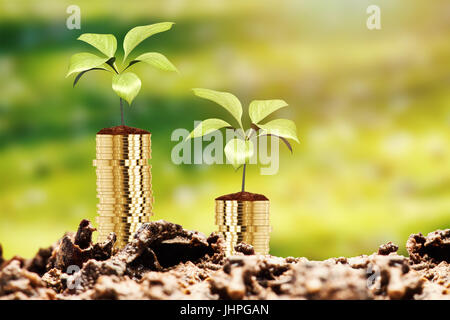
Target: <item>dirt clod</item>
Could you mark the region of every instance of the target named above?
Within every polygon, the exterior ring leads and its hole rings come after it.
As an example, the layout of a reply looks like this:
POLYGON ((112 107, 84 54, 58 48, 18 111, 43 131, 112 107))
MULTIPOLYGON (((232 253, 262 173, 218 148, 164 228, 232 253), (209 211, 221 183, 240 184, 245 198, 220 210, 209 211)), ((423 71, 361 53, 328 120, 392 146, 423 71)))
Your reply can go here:
POLYGON ((398 251, 398 246, 389 241, 389 242, 380 246, 378 250, 378 254, 381 255, 389 255, 390 253, 394 253, 398 251))
POLYGON ((240 243, 234 247, 235 251, 241 253, 245 255, 254 255, 255 253, 253 246, 250 245, 245 243, 240 243))
POLYGON ((252 193, 248 192, 236 192, 238 193, 234 193, 221 196, 215 199, 216 200, 229 200, 248 201, 265 201, 269 200, 267 197, 261 194, 252 193))
POLYGON ((52 246, 40 250, 34 258, 28 260, 17 257, 3 262, 0 245, 0 299, 382 299, 450 299, 450 268, 448 259, 449 249, 450 229, 434 231, 425 237, 421 234, 412 235, 407 244, 409 258, 397 254, 398 247, 390 242, 380 246, 377 253, 348 258, 342 257, 319 261, 310 261, 305 258, 283 258, 267 255, 255 255, 252 246, 242 243, 236 246, 237 255, 225 258, 225 244, 223 238, 214 232, 208 237, 199 232, 186 230, 179 225, 162 220, 143 224, 130 243, 120 250, 113 250, 116 237, 113 232, 104 243, 92 243, 92 234, 95 230, 88 220, 82 220, 76 233, 67 233, 52 246))
POLYGON ((146 130, 138 128, 131 127, 123 125, 119 125, 121 126, 117 126, 109 128, 104 128, 100 130, 97 134, 113 135, 117 135, 140 134, 150 134, 150 132, 146 130))

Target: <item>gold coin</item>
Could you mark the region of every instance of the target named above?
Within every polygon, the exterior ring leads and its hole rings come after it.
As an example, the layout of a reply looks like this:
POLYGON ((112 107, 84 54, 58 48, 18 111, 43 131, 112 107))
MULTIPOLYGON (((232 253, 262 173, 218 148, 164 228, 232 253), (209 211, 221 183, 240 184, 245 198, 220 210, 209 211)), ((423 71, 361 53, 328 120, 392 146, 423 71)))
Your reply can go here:
POLYGON ((108 208, 110 209, 104 208, 97 208, 97 214, 100 216, 136 216, 134 217, 142 216, 146 216, 153 215, 153 211, 152 213, 153 208, 150 206, 143 208, 108 208))
POLYGON ((151 142, 148 141, 144 142, 135 141, 125 142, 105 142, 99 141, 96 145, 96 149, 108 149, 106 148, 114 149, 114 148, 118 149, 131 148, 129 149, 138 148, 143 148, 150 149, 151 147, 151 142))
POLYGON ((134 188, 130 186, 130 188, 103 188, 101 189, 97 188, 97 198, 106 197, 104 198, 113 197, 131 197, 129 198, 142 197, 144 196, 149 197, 153 197, 152 192, 149 187, 145 189, 147 190, 134 189, 134 188))
POLYGON ((141 175, 106 175, 98 176, 97 178, 97 182, 103 182, 112 180, 121 182, 122 181, 137 181, 142 180, 151 181, 152 177, 151 175, 139 174, 141 175))
POLYGON ((137 157, 144 156, 145 156, 152 153, 151 152, 146 150, 134 150, 136 151, 130 150, 124 150, 111 149, 107 150, 96 150, 96 156, 111 155, 117 155, 118 157, 129 156, 137 157))
POLYGON ((215 213, 214 216, 218 218, 246 218, 250 217, 265 218, 269 218, 270 216, 270 214, 266 212, 260 212, 256 211, 258 212, 240 213, 215 213))
POLYGON ((127 149, 136 150, 146 150, 150 152, 151 152, 151 144, 149 143, 119 143, 113 144, 109 143, 105 144, 101 143, 101 144, 97 143, 96 148, 97 152, 99 150, 108 150, 106 149, 113 150, 123 150, 127 149))
POLYGON ((128 171, 118 171, 116 172, 97 172, 97 180, 112 179, 112 178, 117 179, 137 179, 142 178, 151 179, 152 175, 149 171, 134 172, 128 171))
POLYGON ((241 226, 246 225, 269 225, 270 223, 269 219, 255 219, 247 218, 249 219, 244 219, 220 218, 216 218, 215 220, 217 225, 237 225, 241 226))
POLYGON ((136 160, 99 160, 95 159, 94 161, 93 159, 93 165, 96 166, 108 167, 125 166, 152 166, 150 165, 149 165, 147 160, 140 159, 136 160))
POLYGON ((239 232, 247 232, 251 231, 256 232, 271 232, 272 230, 271 225, 265 226, 221 226, 223 225, 219 226, 219 231, 239 232))
POLYGON ((101 151, 101 152, 109 150, 113 151, 117 151, 120 152, 124 150, 135 151, 146 151, 151 152, 151 145, 149 144, 101 144, 97 144, 96 146, 96 150, 97 152, 101 151))
MULTIPOLYGON (((112 206, 123 206, 128 208, 129 207, 141 207, 154 205, 153 204, 154 201, 151 199, 147 199, 149 200, 135 201, 104 201, 100 200, 97 205, 112 206)), ((227 229, 230 230, 235 230, 233 229, 227 229)), ((222 230, 224 229, 223 227, 222 230)))
POLYGON ((117 180, 111 180, 109 181, 101 181, 96 183, 97 187, 97 191, 107 191, 109 188, 109 191, 115 190, 134 191, 146 190, 145 188, 150 191, 151 181, 149 180, 123 181, 117 180))
MULTIPOLYGON (((108 215, 99 215, 98 218, 105 219, 107 218, 112 219, 137 219, 139 218, 142 223, 147 222, 153 221, 155 219, 151 219, 153 215, 151 215, 147 213, 148 214, 136 215, 108 215), (147 219, 149 219, 149 221, 144 221, 147 219)), ((137 220, 129 220, 132 222, 138 223, 137 220)), ((111 220, 114 222, 117 220, 111 220)))
POLYGON ((133 173, 143 173, 141 172, 147 173, 151 173, 151 168, 147 166, 143 166, 139 167, 119 167, 107 168, 103 168, 97 167, 95 171, 98 173, 128 173, 126 172, 133 173))
POLYGON ((141 153, 137 154, 125 152, 125 153, 116 154, 112 153, 106 153, 98 154, 96 155, 97 159, 102 160, 136 160, 140 159, 148 161, 152 158, 151 157, 148 153, 141 153))
POLYGON ((223 231, 219 231, 219 232, 228 237, 238 237, 257 238, 268 238, 270 237, 270 233, 268 232, 263 232, 265 233, 259 232, 260 233, 254 232, 239 232, 233 231, 235 232, 223 231))
MULTIPOLYGON (((154 201, 153 197, 144 197, 146 198, 141 198, 147 200, 147 202, 154 202, 154 201)), ((104 201, 111 201, 114 199, 105 198, 108 199, 104 201)), ((100 201, 104 198, 99 198, 99 202, 100 201)), ((142 199, 140 198, 131 198, 134 199, 142 199)))
POLYGON ((222 232, 220 232, 224 238, 226 240, 233 241, 238 240, 245 241, 241 239, 244 239, 248 241, 252 240, 259 241, 264 241, 271 238, 268 235, 263 237, 264 236, 255 237, 251 235, 238 235, 234 234, 234 235, 230 233, 231 234, 225 234, 222 232))
POLYGON ((258 243, 264 243, 264 242, 269 240, 271 238, 267 237, 261 237, 257 238, 249 236, 226 235, 225 237, 224 235, 225 240, 230 241, 244 241, 244 242, 248 241, 258 243))
POLYGON ((122 170, 131 171, 136 171, 147 170, 151 170, 151 166, 149 165, 141 164, 143 165, 134 165, 124 166, 126 165, 108 166, 104 165, 96 166, 96 170, 99 171, 124 171, 122 170))
POLYGON ((151 172, 149 170, 147 171, 132 171, 124 170, 120 171, 118 170, 116 171, 108 171, 110 172, 105 171, 99 172, 97 170, 97 180, 101 180, 107 178, 151 178, 152 176, 151 172))
POLYGON ((125 183, 117 181, 119 182, 112 184, 108 185, 107 183, 97 184, 97 190, 99 193, 104 192, 126 192, 147 191, 151 191, 151 183, 144 182, 144 181, 133 183, 125 183))
POLYGON ((118 204, 102 204, 100 203, 96 205, 98 206, 96 207, 104 209, 124 208, 129 209, 136 208, 140 208, 151 207, 152 204, 150 203, 142 203, 130 204, 126 203, 118 204))
POLYGON ((252 233, 258 234, 258 231, 253 227, 261 228, 258 230, 260 230, 259 232, 267 232, 265 231, 270 230, 271 226, 270 225, 260 226, 228 226, 220 225, 217 227, 224 229, 222 228, 230 227, 235 230, 222 230, 225 232, 234 232, 241 233, 254 234, 252 233), (252 229, 244 230, 237 230, 232 227, 249 227, 252 229))
POLYGON ((97 198, 102 199, 108 200, 119 199, 137 199, 141 198, 146 199, 153 199, 153 195, 151 191, 147 191, 149 192, 129 193, 122 193, 118 192, 116 193, 111 192, 107 193, 97 193, 97 198))
POLYGON ((97 229, 103 231, 111 230, 115 230, 121 232, 131 232, 136 230, 141 227, 144 223, 135 223, 119 222, 115 223, 107 222, 102 222, 97 229))
POLYGON ((102 199, 106 201, 112 201, 116 200, 125 201, 132 201, 153 200, 153 196, 151 192, 150 192, 146 194, 136 195, 114 194, 110 193, 112 194, 106 195, 104 194, 97 197, 101 200, 102 199))
POLYGON ((151 181, 152 179, 152 175, 150 174, 144 174, 142 173, 138 175, 125 175, 127 174, 121 175, 97 175, 97 177, 96 182, 99 183, 113 180, 118 182, 119 183, 123 181, 125 182, 131 180, 144 180, 151 181))
POLYGON ((128 175, 124 175, 120 176, 121 175, 112 176, 106 175, 108 176, 102 176, 97 178, 97 183, 105 183, 110 181, 114 181, 118 183, 131 182, 149 181, 149 183, 152 179, 152 177, 151 176, 141 175, 132 176, 128 175))
POLYGON ((118 241, 128 241, 129 238, 131 240, 134 236, 135 232, 129 233, 125 233, 118 231, 110 231, 115 233, 118 241))
POLYGON ((105 155, 101 155, 97 156, 97 159, 100 160, 134 160, 143 159, 149 161, 147 160, 151 159, 151 156, 147 154, 145 155, 140 155, 136 156, 132 155, 125 155, 119 156, 111 154, 103 154, 105 155))
POLYGON ((100 202, 125 203, 139 203, 152 202, 154 198, 150 195, 147 196, 142 196, 130 197, 122 196, 110 197, 106 197, 104 196, 99 198, 100 202))
POLYGON ((108 224, 102 221, 102 225, 97 229, 104 231, 110 230, 114 230, 118 232, 134 232, 138 230, 143 224, 144 223, 139 223, 138 225, 126 223, 110 223, 108 224))
POLYGON ((97 192, 97 196, 101 196, 106 198, 111 197, 109 198, 122 197, 127 197, 131 198, 138 197, 152 196, 152 190, 139 190, 135 191, 111 191, 105 192, 103 191, 97 192))
POLYGON ((106 222, 102 221, 103 222, 96 221, 102 226, 99 226, 98 230, 105 231, 112 230, 121 231, 128 231, 126 232, 136 231, 145 223, 149 223, 149 221, 139 222, 140 223, 136 226, 127 225, 127 222, 118 222, 114 223, 110 222, 106 222))
POLYGON ((151 149, 148 145, 148 147, 142 146, 122 146, 118 147, 118 146, 105 147, 101 147, 97 146, 96 149, 96 154, 111 153, 115 153, 119 154, 126 153, 132 153, 136 154, 145 153, 151 153, 151 149))
POLYGON ((97 135, 96 138, 96 142, 101 143, 139 143, 137 142, 144 143, 150 143, 151 141, 151 136, 149 135, 143 135, 137 136, 139 135, 133 136, 130 135, 126 136, 112 136, 97 135))
MULTIPOLYGON (((142 200, 140 201, 116 200, 106 200, 100 199, 101 200, 97 203, 99 204, 102 205, 134 205, 138 206, 149 205, 153 205, 154 202, 153 199, 142 200)), ((223 230, 224 230, 224 228, 220 229, 223 230)))
POLYGON ((266 226, 270 225, 269 221, 267 220, 252 220, 244 221, 246 220, 241 221, 231 220, 224 220, 216 219, 215 222, 216 225, 225 225, 244 226, 266 226))
POLYGON ((269 242, 269 241, 257 243, 246 239, 242 240, 239 240, 231 242, 228 242, 227 246, 234 246, 240 243, 243 243, 251 245, 256 248, 266 247, 270 247, 269 242))
POLYGON ((153 197, 151 193, 150 193, 146 195, 137 196, 119 195, 115 195, 111 194, 107 196, 105 195, 98 197, 100 200, 111 201, 117 200, 118 201, 136 201, 149 200, 153 200, 153 197))
POLYGON ((239 226, 260 225, 270 225, 270 223, 269 219, 217 219, 216 217, 215 221, 217 225, 239 226))
POLYGON ((96 147, 118 147, 141 146, 150 147, 151 145, 151 141, 149 140, 145 140, 138 141, 140 140, 119 141, 116 141, 98 140, 97 138, 96 143, 96 147))
POLYGON ((127 181, 121 181, 117 180, 115 181, 97 181, 96 186, 97 184, 97 191, 105 191, 112 192, 119 191, 123 190, 124 192, 147 191, 151 191, 151 185, 152 185, 150 180, 144 181, 136 181, 136 183, 130 183, 127 181))
POLYGON ((97 198, 104 197, 116 197, 116 195, 119 197, 130 197, 135 198, 133 197, 149 196, 153 197, 152 192, 149 187, 145 189, 147 190, 134 189, 134 188, 130 186, 130 188, 103 188, 101 189, 97 188, 97 198))
POLYGON ((215 219, 228 220, 234 220, 238 221, 247 220, 269 220, 271 216, 267 215, 255 214, 257 215, 251 215, 233 216, 223 216, 215 215, 215 219))
POLYGON ((123 166, 117 166, 115 167, 96 167, 95 171, 100 173, 107 172, 151 172, 151 167, 149 166, 127 166, 129 167, 123 166))
POLYGON ((124 223, 143 223, 152 221, 152 217, 146 216, 138 218, 139 217, 103 217, 97 216, 95 220, 99 223, 119 223, 117 222, 124 223))
POLYGON ((267 210, 263 210, 258 208, 253 208, 252 210, 244 211, 234 211, 228 210, 224 211, 216 210, 215 214, 218 215, 247 215, 258 214, 263 215, 261 214, 269 215, 269 213, 267 210))
POLYGON ((254 208, 269 208, 270 206, 270 201, 243 201, 229 200, 225 201, 221 200, 216 200, 216 208, 220 209, 225 208, 241 209, 254 208))
POLYGON ((113 146, 105 147, 98 147, 97 145, 96 150, 96 155, 103 154, 118 154, 118 155, 126 153, 129 154, 142 154, 146 153, 151 154, 151 150, 150 146, 143 146, 135 147, 125 146, 117 147, 113 146))
POLYGON ((121 189, 121 188, 130 190, 131 189, 139 190, 145 188, 146 186, 149 190, 150 189, 151 181, 150 179, 132 180, 123 180, 115 179, 117 180, 110 179, 112 180, 105 180, 97 181, 96 186, 97 184, 97 188, 104 189, 110 188, 121 189))
POLYGON ((102 222, 102 226, 99 226, 99 230, 105 231, 106 230, 114 230, 126 232, 130 232, 134 231, 138 229, 142 226, 142 222, 137 225, 133 223, 123 222, 118 223, 110 222, 102 222))
POLYGON ((109 179, 113 178, 118 179, 122 178, 123 179, 137 179, 142 178, 151 179, 152 175, 151 176, 151 172, 147 171, 136 172, 126 171, 116 171, 114 172, 97 172, 97 180, 109 179))
POLYGON ((215 217, 222 217, 237 218, 256 217, 262 218, 266 218, 270 216, 269 213, 256 211, 257 212, 239 213, 215 213, 215 217))
POLYGON ((103 143, 129 143, 134 142, 132 143, 143 142, 148 143, 152 141, 150 135, 133 136, 127 135, 129 136, 109 136, 97 135, 96 137, 96 141, 103 143))
POLYGON ((119 232, 126 233, 128 232, 129 233, 137 231, 142 225, 142 224, 137 225, 132 225, 125 223, 115 223, 107 224, 103 222, 101 227, 99 227, 99 230, 105 231, 109 230, 113 230, 119 232))
POLYGON ((146 191, 151 192, 152 190, 151 183, 139 184, 135 185, 133 184, 122 183, 116 182, 118 183, 98 183, 96 188, 97 192, 101 193, 108 192, 114 192, 112 193, 119 192, 144 192, 146 191))
POLYGON ((153 214, 152 209, 147 209, 139 211, 121 210, 116 209, 114 210, 97 210, 98 215, 104 217, 108 217, 106 216, 113 217, 127 217, 131 216, 135 217, 152 216, 153 214))
POLYGON ((105 172, 128 172, 126 171, 135 172, 151 172, 151 166, 142 165, 140 166, 97 166, 95 167, 95 171, 100 173, 105 172))

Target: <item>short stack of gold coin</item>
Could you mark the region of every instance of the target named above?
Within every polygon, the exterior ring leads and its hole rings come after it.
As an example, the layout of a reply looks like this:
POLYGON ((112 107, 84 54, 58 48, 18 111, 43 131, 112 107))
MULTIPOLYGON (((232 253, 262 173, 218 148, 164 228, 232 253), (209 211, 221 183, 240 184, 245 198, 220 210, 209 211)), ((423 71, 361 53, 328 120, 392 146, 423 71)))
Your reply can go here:
POLYGON ((113 135, 107 134, 96 134, 96 160, 92 163, 96 167, 97 181, 97 196, 99 200, 97 207, 98 241, 104 241, 112 231, 117 235, 116 247, 122 247, 131 240, 133 235, 143 223, 149 222, 152 215, 153 198, 151 180, 151 166, 147 163, 151 157, 151 134, 143 134, 113 135))
POLYGON ((216 200, 216 209, 215 222, 218 227, 219 231, 224 237, 226 244, 226 254, 231 255, 235 254, 234 247, 241 242, 252 245, 256 254, 269 254, 269 248, 270 236, 271 228, 269 218, 269 212, 270 204, 268 200, 260 201, 219 200, 216 200))

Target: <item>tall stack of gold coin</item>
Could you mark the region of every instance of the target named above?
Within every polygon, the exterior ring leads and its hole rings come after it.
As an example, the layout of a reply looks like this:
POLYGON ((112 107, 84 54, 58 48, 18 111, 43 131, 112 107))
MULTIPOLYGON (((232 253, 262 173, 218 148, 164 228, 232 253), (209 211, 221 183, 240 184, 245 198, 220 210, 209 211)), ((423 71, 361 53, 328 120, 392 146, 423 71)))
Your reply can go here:
POLYGON ((151 179, 151 166, 147 163, 151 157, 151 134, 126 134, 122 135, 96 134, 96 159, 93 163, 96 168, 97 180, 97 195, 99 201, 96 219, 99 233, 98 241, 104 241, 111 232, 115 232, 117 236, 116 246, 120 248, 130 241, 133 235, 142 224, 151 221, 153 201, 151 179))
POLYGON ((270 236, 271 228, 269 218, 269 210, 270 204, 268 200, 260 201, 219 200, 216 200, 216 209, 215 222, 218 226, 219 232, 223 235, 226 242, 226 254, 231 255, 235 254, 234 247, 241 242, 252 245, 256 254, 269 254, 269 248, 270 236))

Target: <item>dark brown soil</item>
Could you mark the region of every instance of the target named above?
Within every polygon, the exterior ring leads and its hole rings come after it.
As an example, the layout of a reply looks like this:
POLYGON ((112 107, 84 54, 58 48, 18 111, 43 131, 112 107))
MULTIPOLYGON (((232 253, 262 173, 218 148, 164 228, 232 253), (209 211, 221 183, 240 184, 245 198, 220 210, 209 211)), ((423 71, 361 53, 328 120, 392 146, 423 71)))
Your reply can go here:
POLYGON ((215 199, 216 200, 229 200, 248 201, 265 201, 269 200, 268 198, 261 194, 257 194, 248 192, 236 192, 238 193, 234 193, 221 196, 215 199))
POLYGON ((179 225, 162 220, 144 224, 137 232, 132 241, 120 250, 112 249, 117 237, 112 233, 104 243, 92 243, 91 235, 95 230, 88 220, 82 220, 76 233, 68 233, 52 246, 40 250, 34 258, 29 260, 18 257, 5 261, 0 254, 0 299, 52 299, 56 300, 77 299, 278 299, 375 299, 379 300, 398 299, 450 299, 450 263, 449 259, 450 229, 438 230, 427 235, 417 234, 411 235, 407 243, 409 258, 397 254, 398 247, 390 242, 380 246, 377 253, 349 258, 342 257, 319 261, 311 261, 306 258, 281 257, 256 255, 250 245, 241 243, 236 247, 237 255, 226 258, 224 254, 225 244, 222 237, 214 233, 207 237, 199 232, 186 230, 179 225))
POLYGON ((150 134, 150 132, 146 130, 138 128, 131 127, 123 125, 119 125, 121 126, 117 126, 109 128, 104 128, 100 130, 97 134, 114 135, 119 135, 138 134, 150 134))

